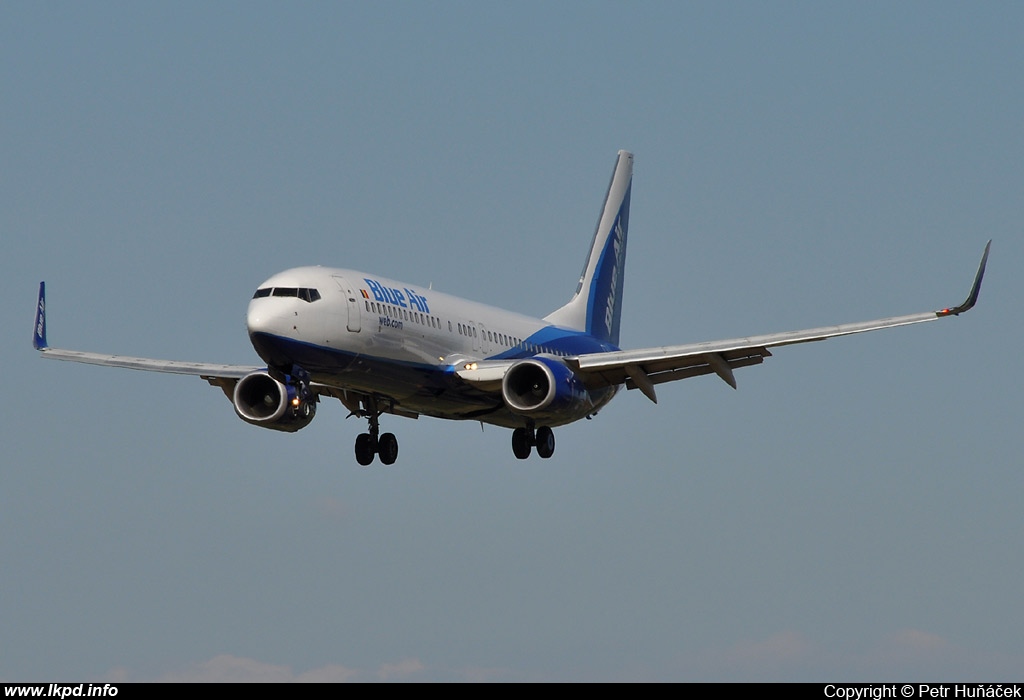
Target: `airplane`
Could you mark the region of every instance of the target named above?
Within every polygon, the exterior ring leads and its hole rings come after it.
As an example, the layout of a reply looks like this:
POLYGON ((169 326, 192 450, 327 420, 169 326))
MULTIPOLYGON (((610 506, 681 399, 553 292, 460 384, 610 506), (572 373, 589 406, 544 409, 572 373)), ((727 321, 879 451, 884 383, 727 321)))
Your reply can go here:
POLYGON ((394 464, 399 453, 396 435, 380 431, 381 415, 479 421, 511 429, 513 456, 526 460, 534 449, 543 460, 552 457, 555 447, 553 428, 596 415, 622 388, 637 390, 657 404, 657 384, 713 373, 736 389, 735 369, 760 364, 778 347, 947 318, 970 310, 977 302, 991 244, 988 240, 968 298, 957 307, 862 322, 733 339, 632 350, 619 349, 619 337, 634 155, 622 149, 617 158, 581 276, 569 302, 542 318, 533 318, 365 272, 316 266, 293 268, 274 275, 258 286, 248 306, 247 327, 252 346, 266 366, 244 366, 161 360, 58 349, 47 345, 45 282, 40 283, 32 345, 45 358, 123 368, 199 376, 224 391, 242 421, 264 428, 293 433, 311 423, 321 398, 335 397, 356 417, 368 420, 368 430, 355 438, 356 463, 367 467, 377 456, 384 465, 394 464))

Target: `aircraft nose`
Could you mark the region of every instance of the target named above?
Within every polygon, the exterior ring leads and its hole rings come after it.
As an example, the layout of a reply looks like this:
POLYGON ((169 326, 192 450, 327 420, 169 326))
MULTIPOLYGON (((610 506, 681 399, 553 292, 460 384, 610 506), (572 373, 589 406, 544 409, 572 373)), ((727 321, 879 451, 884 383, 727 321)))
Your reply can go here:
POLYGON ((250 336, 263 333, 274 334, 280 332, 281 320, 280 315, 273 313, 266 303, 262 303, 263 299, 255 299, 250 302, 247 312, 246 323, 248 332, 250 336))
POLYGON ((267 304, 265 299, 255 299, 250 302, 246 318, 247 328, 251 343, 259 356, 270 366, 287 367, 292 363, 285 339, 295 335, 289 330, 294 326, 287 317, 283 316, 280 309, 275 309, 275 303, 267 304))

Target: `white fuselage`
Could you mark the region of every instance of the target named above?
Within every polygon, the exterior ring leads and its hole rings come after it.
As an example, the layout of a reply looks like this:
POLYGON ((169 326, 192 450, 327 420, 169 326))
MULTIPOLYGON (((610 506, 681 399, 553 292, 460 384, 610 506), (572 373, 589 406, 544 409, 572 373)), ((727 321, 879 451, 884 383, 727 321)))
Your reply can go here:
MULTIPOLYGON (((281 272, 262 284, 248 306, 247 327, 255 349, 268 366, 287 374, 291 365, 299 365, 316 381, 370 394, 387 395, 409 411, 446 418, 472 418, 503 425, 520 425, 523 418, 512 415, 494 392, 479 392, 453 379, 453 369, 474 362, 526 358, 541 355, 558 357, 616 349, 582 332, 554 326, 545 321, 359 271, 321 267, 300 267, 281 272)), ((593 413, 616 392, 604 390, 594 396, 593 413)), ((579 415, 568 415, 553 425, 578 419, 579 415)))

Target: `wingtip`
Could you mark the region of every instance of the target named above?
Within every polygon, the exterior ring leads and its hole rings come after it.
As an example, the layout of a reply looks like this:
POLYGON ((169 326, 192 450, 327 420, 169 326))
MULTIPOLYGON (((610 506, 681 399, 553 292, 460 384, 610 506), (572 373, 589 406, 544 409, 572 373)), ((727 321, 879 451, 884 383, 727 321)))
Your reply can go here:
POLYGON ((939 317, 943 316, 958 315, 972 309, 976 304, 980 295, 980 291, 988 260, 992 240, 990 239, 986 245, 970 292, 967 298, 961 305, 952 308, 948 308, 935 312, 939 317))
POLYGON ((33 347, 37 350, 44 350, 48 348, 46 336, 45 297, 45 282, 41 280, 40 284, 36 312, 33 337, 33 347))

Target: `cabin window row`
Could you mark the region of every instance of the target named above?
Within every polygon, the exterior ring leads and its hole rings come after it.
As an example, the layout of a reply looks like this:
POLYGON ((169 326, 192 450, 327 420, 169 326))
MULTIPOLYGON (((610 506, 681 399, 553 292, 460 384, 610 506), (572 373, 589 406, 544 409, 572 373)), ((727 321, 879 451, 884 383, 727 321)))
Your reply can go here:
MULTIPOLYGON (((526 342, 516 337, 498 332, 481 330, 480 334, 486 336, 487 341, 510 347, 514 347, 534 354, 545 353, 566 357, 570 354, 548 346, 526 342)), ((459 333, 465 336, 476 338, 478 337, 476 328, 467 324, 457 324, 459 333)))
POLYGON ((363 301, 366 308, 367 312, 374 313, 409 322, 413 322, 433 328, 437 329, 441 329, 441 321, 432 315, 400 308, 378 302, 363 301))
MULTIPOLYGON (((491 331, 478 331, 476 327, 469 324, 459 323, 448 321, 449 332, 457 332, 466 337, 479 338, 481 334, 485 334, 488 341, 510 347, 517 347, 532 353, 548 353, 560 356, 569 356, 567 353, 546 346, 533 344, 503 333, 491 331)), ((383 315, 405 321, 414 322, 437 329, 441 329, 441 321, 433 316, 392 306, 388 304, 363 300, 367 312, 383 315)))

